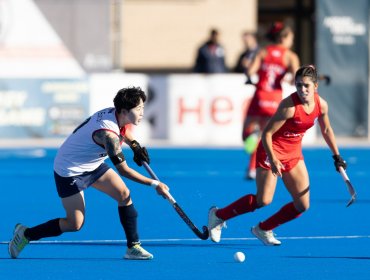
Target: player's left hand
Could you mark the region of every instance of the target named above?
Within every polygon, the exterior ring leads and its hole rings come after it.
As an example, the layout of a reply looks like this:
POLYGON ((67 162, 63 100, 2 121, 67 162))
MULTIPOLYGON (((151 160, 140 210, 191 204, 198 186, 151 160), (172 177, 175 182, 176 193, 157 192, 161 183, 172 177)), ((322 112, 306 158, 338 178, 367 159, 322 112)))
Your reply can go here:
POLYGON ((144 161, 148 163, 149 165, 150 161, 149 155, 146 148, 145 147, 141 147, 139 143, 135 140, 134 139, 131 143, 131 146, 130 146, 134 153, 134 157, 133 159, 138 166, 142 166, 142 162, 144 161))
POLYGON ((347 164, 340 155, 333 155, 334 163, 336 169, 339 173, 339 167, 343 167, 344 170, 346 170, 347 166, 347 164))
POLYGON ((169 191, 169 187, 165 184, 161 182, 160 183, 156 188, 157 194, 162 196, 162 197, 166 199, 167 198, 167 194, 169 191))

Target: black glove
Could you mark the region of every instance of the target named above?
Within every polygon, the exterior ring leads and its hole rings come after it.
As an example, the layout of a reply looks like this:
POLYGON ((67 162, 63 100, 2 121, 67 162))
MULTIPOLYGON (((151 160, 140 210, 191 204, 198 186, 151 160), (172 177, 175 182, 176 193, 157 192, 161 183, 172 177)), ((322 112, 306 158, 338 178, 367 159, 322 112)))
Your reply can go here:
POLYGON ((150 161, 149 156, 147 151, 145 147, 141 147, 139 143, 137 141, 133 140, 131 143, 131 146, 130 146, 134 153, 134 157, 133 159, 138 166, 142 166, 142 161, 144 161, 148 163, 149 165, 150 161))
POLYGON ((346 163, 342 158, 340 155, 333 155, 334 163, 336 169, 339 173, 339 167, 343 167, 344 171, 347 167, 347 164, 346 163))

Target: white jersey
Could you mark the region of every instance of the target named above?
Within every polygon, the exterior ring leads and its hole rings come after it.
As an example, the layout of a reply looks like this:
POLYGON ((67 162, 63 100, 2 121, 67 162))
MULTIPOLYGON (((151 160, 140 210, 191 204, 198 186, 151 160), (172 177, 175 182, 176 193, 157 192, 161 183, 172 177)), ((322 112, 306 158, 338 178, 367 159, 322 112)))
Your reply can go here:
POLYGON ((64 142, 59 149, 54 162, 54 171, 59 175, 63 177, 69 177, 79 175, 85 172, 89 172, 94 170, 101 165, 108 156, 104 147, 95 142, 93 138, 94 133, 100 130, 108 130, 118 135, 124 136, 126 130, 124 126, 121 130, 117 121, 115 108, 107 108, 97 112, 87 119, 79 126, 74 131, 64 142))

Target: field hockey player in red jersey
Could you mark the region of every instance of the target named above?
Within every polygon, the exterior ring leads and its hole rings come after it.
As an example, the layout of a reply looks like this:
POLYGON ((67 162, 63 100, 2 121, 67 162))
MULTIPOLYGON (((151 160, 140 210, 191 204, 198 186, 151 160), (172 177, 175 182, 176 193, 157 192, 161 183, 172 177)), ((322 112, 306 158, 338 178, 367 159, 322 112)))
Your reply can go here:
POLYGON ((281 245, 280 241, 276 239, 272 230, 281 225, 298 217, 310 207, 310 192, 309 177, 302 153, 302 139, 306 131, 318 121, 322 135, 333 155, 334 163, 337 172, 341 166, 346 170, 346 163, 341 157, 336 142, 334 133, 329 120, 327 102, 318 95, 317 91, 318 85, 317 72, 313 64, 299 68, 295 75, 295 83, 297 91, 284 99, 280 104, 276 112, 270 120, 264 130, 257 151, 257 172, 256 177, 257 193, 245 195, 224 208, 212 207, 209 212, 209 219, 208 224, 211 240, 218 243, 221 238, 221 230, 227 220, 243 214, 254 211, 271 203, 274 196, 278 178, 281 177, 287 190, 291 194, 292 201, 286 204, 277 212, 251 229, 252 233, 266 245, 281 245))
MULTIPOLYGON (((249 163, 245 177, 248 179, 255 179, 256 169, 256 150, 260 135, 270 117, 275 113, 283 97, 282 82, 287 76, 288 72, 293 77, 298 68, 300 63, 297 54, 291 50, 294 40, 294 33, 290 27, 280 22, 275 22, 270 29, 267 36, 273 43, 261 49, 257 54, 247 72, 247 80, 250 81, 250 77, 256 73, 258 76, 258 81, 256 85, 256 90, 250 104, 244 120, 242 132, 242 138, 244 142, 245 151, 250 154, 249 163)), ((291 83, 295 82, 291 78, 291 83)))
POLYGON ((108 195, 117 202, 119 218, 126 236, 128 246, 124 259, 143 260, 153 259, 153 255, 144 249, 141 245, 137 228, 137 212, 134 206, 128 187, 119 175, 141 184, 155 188, 158 194, 164 197, 169 189, 165 184, 142 175, 128 166, 122 151, 121 145, 125 143, 130 146, 134 154, 134 160, 140 167, 143 161, 150 163, 149 155, 145 147, 141 147, 127 128, 128 124, 138 125, 143 117, 146 94, 138 87, 130 87, 119 90, 114 99, 114 107, 105 108, 95 113, 74 130, 60 147, 54 161, 54 175, 57 191, 65 210, 65 217, 53 219, 33 227, 27 227, 21 224, 16 224, 13 237, 9 244, 9 253, 12 258, 17 258, 20 253, 29 242, 48 237, 58 236, 65 232, 79 231, 83 226, 85 218, 85 206, 84 191, 90 186, 108 195), (109 156, 118 173, 104 162, 109 156))

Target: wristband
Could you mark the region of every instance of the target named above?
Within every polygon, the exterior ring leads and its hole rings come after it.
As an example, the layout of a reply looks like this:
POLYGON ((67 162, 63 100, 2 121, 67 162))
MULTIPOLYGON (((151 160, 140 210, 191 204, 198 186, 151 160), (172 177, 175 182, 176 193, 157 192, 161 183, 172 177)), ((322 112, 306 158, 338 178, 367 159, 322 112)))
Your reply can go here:
POLYGON ((150 185, 151 185, 151 187, 155 188, 159 186, 160 182, 157 180, 153 180, 150 185))

